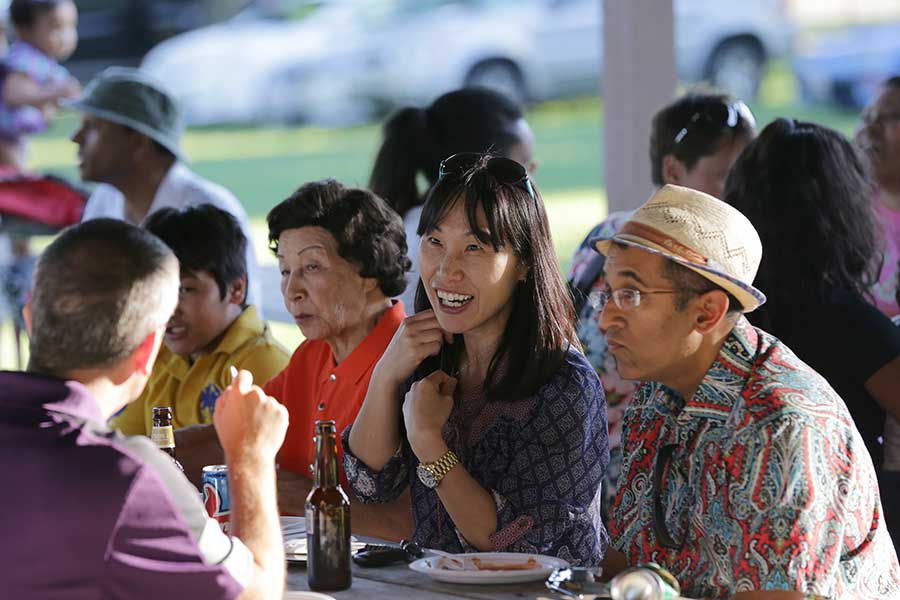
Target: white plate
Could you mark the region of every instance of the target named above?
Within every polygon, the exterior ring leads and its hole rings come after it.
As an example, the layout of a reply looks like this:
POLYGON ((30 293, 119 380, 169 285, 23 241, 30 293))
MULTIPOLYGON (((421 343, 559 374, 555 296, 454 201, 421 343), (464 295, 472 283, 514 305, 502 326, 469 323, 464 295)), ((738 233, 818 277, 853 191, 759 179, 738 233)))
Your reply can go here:
POLYGON ((284 596, 284 600, 336 600, 333 596, 315 592, 307 591, 287 591, 284 596))
POLYGON ((544 579, 555 569, 569 567, 569 563, 561 558, 535 554, 516 553, 490 552, 486 553, 459 554, 454 556, 464 559, 478 558, 483 560, 501 564, 507 563, 518 564, 525 562, 530 558, 537 560, 538 566, 532 569, 512 571, 480 570, 453 570, 435 567, 441 556, 431 556, 416 560, 408 566, 413 570, 425 574, 437 581, 453 583, 488 584, 512 583, 534 581, 544 579))
MULTIPOLYGON (((301 537, 297 537, 291 540, 285 540, 285 554, 287 562, 305 564, 307 560, 307 540, 305 534, 301 537)), ((350 546, 351 554, 365 546, 365 544, 351 535, 350 546)))
POLYGON ((284 540, 286 541, 295 538, 304 537, 306 533, 306 526, 305 517, 299 516, 282 516, 280 519, 281 528, 284 540))

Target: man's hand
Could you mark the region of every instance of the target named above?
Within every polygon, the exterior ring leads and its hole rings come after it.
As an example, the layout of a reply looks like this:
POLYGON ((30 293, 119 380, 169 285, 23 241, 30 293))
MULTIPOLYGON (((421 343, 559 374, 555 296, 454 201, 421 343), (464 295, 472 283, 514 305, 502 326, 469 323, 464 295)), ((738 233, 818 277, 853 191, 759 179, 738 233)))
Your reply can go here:
POLYGON ((246 457, 274 463, 275 457, 283 442, 288 424, 288 413, 285 407, 272 398, 265 395, 261 388, 253 385, 251 372, 241 370, 217 401, 214 416, 215 427, 229 466, 235 461, 239 461, 246 457))
POLYGON ((274 462, 276 454, 284 439, 288 423, 287 410, 275 400, 265 395, 260 388, 252 385, 252 375, 246 371, 240 371, 218 399, 214 416, 215 428, 224 451, 229 471, 229 481, 232 506, 231 521, 233 535, 240 538, 253 554, 255 564, 254 575, 241 597, 245 599, 279 598, 283 595, 285 579, 284 550, 278 516, 274 462))

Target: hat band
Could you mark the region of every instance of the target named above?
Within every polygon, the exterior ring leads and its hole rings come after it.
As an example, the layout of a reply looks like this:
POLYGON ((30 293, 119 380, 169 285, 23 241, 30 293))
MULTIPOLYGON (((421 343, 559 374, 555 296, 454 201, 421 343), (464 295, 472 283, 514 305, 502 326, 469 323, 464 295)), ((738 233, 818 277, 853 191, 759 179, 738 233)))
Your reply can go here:
POLYGON ((670 236, 654 228, 635 221, 627 221, 618 232, 617 235, 632 235, 644 239, 657 245, 665 248, 682 258, 691 262, 702 265, 708 265, 708 258, 704 256, 670 236))

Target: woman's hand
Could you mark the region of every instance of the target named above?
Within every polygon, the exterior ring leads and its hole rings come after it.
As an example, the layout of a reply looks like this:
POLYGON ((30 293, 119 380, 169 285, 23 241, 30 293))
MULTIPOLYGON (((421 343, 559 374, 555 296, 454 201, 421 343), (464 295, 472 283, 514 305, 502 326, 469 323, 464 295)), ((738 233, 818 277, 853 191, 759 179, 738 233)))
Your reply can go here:
POLYGON ((438 354, 446 334, 440 327, 433 310, 427 310, 406 318, 399 327, 377 365, 372 378, 393 385, 400 385, 410 377, 421 362, 426 358, 438 354))
POLYGON ((453 407, 453 394, 458 380, 441 371, 435 371, 423 379, 414 383, 406 395, 402 410, 408 438, 412 449, 421 462, 433 462, 442 456, 447 448, 442 436, 442 428, 447 421, 453 407))

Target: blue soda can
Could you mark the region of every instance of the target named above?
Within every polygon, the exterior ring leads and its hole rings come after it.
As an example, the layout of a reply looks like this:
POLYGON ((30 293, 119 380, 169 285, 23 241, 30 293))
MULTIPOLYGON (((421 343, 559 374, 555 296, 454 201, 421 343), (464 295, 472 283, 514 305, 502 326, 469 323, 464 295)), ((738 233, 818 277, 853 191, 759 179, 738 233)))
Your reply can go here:
POLYGON ((219 522, 221 529, 227 533, 230 529, 230 498, 228 480, 228 470, 227 465, 209 465, 202 468, 202 488, 204 505, 209 516, 219 522))

